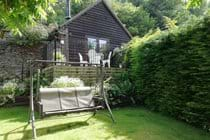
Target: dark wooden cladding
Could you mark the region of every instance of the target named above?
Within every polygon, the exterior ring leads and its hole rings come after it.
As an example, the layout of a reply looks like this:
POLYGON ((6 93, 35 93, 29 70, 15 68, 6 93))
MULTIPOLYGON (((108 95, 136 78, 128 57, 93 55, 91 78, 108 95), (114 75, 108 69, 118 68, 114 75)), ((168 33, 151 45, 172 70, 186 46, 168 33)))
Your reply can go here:
POLYGON ((69 57, 70 55, 69 60, 71 62, 78 62, 79 60, 78 52, 79 54, 80 52, 83 56, 85 61, 86 60, 88 59, 87 56, 88 51, 87 48, 87 39, 83 38, 73 37, 75 36, 70 36, 69 39, 70 48, 69 49, 69 57))
POLYGON ((102 0, 101 2, 96 5, 77 18, 71 21, 65 25, 68 29, 69 39, 68 45, 69 47, 69 61, 75 61, 75 62, 79 61, 79 58, 78 53, 82 54, 85 60, 88 60, 87 55, 88 51, 87 44, 87 36, 91 36, 99 38, 104 38, 109 40, 109 44, 111 49, 113 49, 117 47, 120 47, 123 43, 127 43, 131 38, 129 35, 121 25, 118 20, 114 17, 106 5, 102 0))

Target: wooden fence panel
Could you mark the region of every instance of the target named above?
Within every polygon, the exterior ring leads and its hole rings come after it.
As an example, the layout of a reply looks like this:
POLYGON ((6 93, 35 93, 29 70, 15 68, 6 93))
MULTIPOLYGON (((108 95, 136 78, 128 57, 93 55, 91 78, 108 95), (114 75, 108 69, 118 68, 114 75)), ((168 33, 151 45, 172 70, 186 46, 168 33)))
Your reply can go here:
MULTIPOLYGON (((91 85, 95 84, 98 78, 99 78, 100 68, 94 67, 87 67, 73 66, 55 65, 57 66, 52 66, 47 68, 43 70, 43 72, 50 83, 51 81, 52 83, 53 79, 58 78, 62 76, 66 76, 75 78, 79 78, 85 82, 85 85, 91 86, 91 85)), ((117 68, 104 68, 105 79, 110 77, 114 74, 116 74, 121 73, 125 71, 125 69, 117 68)))

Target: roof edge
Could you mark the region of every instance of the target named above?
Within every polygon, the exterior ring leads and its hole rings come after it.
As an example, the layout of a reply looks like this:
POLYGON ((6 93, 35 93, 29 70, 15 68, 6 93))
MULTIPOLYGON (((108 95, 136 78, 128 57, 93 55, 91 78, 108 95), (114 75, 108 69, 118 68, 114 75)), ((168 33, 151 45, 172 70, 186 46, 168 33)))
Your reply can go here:
POLYGON ((126 27, 124 25, 119 18, 112 9, 107 3, 106 0, 99 0, 102 1, 110 12, 117 21, 117 23, 118 21, 120 25, 123 29, 128 35, 130 38, 131 39, 133 37, 126 27))
POLYGON ((86 8, 81 11, 70 19, 65 22, 61 25, 59 26, 62 27, 73 21, 84 14, 91 9, 97 5, 104 0, 99 0, 97 1, 93 4, 91 4, 86 8))

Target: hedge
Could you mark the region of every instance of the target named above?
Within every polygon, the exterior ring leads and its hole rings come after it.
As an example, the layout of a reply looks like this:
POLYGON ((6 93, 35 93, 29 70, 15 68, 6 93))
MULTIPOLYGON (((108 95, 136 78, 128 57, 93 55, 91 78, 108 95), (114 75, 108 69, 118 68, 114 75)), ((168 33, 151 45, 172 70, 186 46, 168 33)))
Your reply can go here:
POLYGON ((132 80, 134 82, 136 91, 144 105, 149 108, 169 115, 185 121, 191 124, 209 131, 210 129, 210 17, 206 17, 196 22, 193 26, 182 27, 174 31, 157 31, 153 34, 149 34, 143 38, 135 38, 130 42, 126 60, 128 64, 132 80))

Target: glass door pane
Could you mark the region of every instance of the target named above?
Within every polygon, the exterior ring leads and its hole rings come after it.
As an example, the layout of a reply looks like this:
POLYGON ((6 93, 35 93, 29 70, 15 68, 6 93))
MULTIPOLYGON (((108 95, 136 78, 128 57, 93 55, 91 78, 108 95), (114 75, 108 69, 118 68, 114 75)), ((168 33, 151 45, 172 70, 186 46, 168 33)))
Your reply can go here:
POLYGON ((96 50, 97 46, 97 40, 94 38, 88 38, 88 49, 92 49, 96 50))

